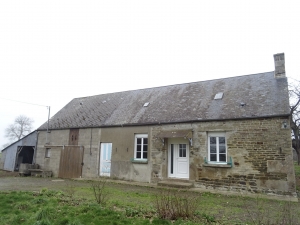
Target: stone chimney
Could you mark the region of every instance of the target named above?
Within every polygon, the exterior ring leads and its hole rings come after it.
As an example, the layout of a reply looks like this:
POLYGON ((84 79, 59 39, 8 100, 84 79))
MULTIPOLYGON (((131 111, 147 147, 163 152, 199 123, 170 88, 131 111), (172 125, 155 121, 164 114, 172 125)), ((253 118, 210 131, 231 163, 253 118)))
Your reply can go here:
POLYGON ((276 54, 274 55, 275 71, 275 78, 281 78, 286 77, 285 72, 285 60, 284 53, 278 53, 280 54, 276 54))

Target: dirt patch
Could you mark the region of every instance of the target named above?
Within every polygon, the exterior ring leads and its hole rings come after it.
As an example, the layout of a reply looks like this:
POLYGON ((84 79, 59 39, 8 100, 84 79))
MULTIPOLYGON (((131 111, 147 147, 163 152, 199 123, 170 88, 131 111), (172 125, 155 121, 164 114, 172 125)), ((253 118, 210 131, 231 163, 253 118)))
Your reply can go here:
POLYGON ((18 177, 19 175, 19 173, 17 172, 12 172, 8 171, 0 170, 0 178, 3 177, 18 177))

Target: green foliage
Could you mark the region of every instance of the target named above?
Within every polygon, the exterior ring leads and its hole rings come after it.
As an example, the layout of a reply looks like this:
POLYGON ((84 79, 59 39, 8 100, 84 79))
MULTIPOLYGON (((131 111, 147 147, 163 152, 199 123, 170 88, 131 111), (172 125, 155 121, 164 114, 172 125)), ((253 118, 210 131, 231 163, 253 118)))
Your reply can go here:
POLYGON ((45 220, 36 221, 33 225, 51 225, 51 222, 49 220, 45 219, 45 220))
POLYGON ((45 224, 57 225, 110 224, 167 224, 180 225, 184 224, 189 225, 202 224, 206 225, 217 224, 227 225, 236 224, 298 224, 300 220, 299 211, 300 207, 298 203, 269 200, 261 198, 254 199, 248 197, 219 195, 221 194, 201 193, 186 191, 166 190, 162 189, 139 187, 127 185, 106 183, 105 188, 109 189, 111 194, 105 205, 94 201, 94 194, 89 183, 85 188, 79 188, 74 181, 74 187, 77 191, 72 195, 59 191, 55 191, 45 188, 38 192, 0 192, 0 224, 20 225, 45 224), (160 206, 161 211, 166 213, 162 215, 180 215, 177 217, 173 216, 165 217, 160 215, 157 206, 157 200, 162 200, 160 206))
POLYGON ((216 222, 216 220, 214 216, 206 214, 207 213, 202 213, 201 216, 207 223, 212 223, 216 222))
POLYGON ((53 217, 53 210, 48 207, 45 207, 41 209, 37 212, 36 217, 36 218, 38 221, 47 220, 51 220, 53 217))

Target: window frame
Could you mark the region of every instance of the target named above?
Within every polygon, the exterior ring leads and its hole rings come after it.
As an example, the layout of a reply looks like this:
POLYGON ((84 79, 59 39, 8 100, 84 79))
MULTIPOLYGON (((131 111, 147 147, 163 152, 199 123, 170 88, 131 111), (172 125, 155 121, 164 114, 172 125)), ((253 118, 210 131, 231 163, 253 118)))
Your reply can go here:
POLYGON ((144 162, 148 161, 149 153, 149 145, 148 134, 135 134, 135 138, 134 151, 134 161, 146 161, 144 162), (141 146, 141 158, 137 158, 137 142, 138 138, 141 138, 142 139, 141 146), (144 152, 144 139, 147 138, 147 158, 143 158, 144 152))
POLYGON ((45 151, 45 158, 50 158, 51 156, 51 148, 46 148, 45 151))
POLYGON ((212 164, 226 164, 228 163, 228 159, 227 142, 226 133, 224 132, 209 132, 208 135, 208 139, 207 137, 208 143, 208 159, 207 163, 212 164), (210 147, 211 149, 210 138, 212 137, 216 137, 216 161, 211 161, 211 152, 210 147), (227 161, 220 161, 220 157, 219 159, 220 154, 224 154, 224 153, 220 153, 219 150, 220 145, 219 140, 220 137, 224 137, 225 138, 225 160, 227 161))

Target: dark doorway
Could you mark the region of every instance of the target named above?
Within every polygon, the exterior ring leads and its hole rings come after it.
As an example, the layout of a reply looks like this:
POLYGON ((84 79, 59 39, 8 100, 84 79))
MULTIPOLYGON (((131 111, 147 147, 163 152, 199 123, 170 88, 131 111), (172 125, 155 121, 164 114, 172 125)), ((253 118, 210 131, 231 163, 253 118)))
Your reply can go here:
POLYGON ((16 166, 15 170, 18 171, 21 163, 23 163, 32 164, 33 160, 34 150, 34 146, 19 146, 17 154, 16 166))

